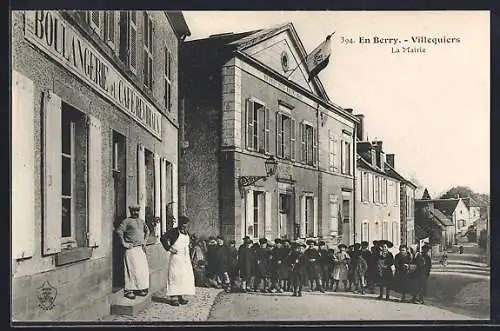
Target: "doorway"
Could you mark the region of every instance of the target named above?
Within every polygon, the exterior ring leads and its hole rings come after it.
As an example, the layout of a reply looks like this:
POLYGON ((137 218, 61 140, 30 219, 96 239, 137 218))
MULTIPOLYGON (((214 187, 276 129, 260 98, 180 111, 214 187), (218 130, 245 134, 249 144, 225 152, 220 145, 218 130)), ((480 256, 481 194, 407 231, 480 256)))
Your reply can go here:
POLYGON ((292 239, 293 235, 293 228, 292 230, 293 225, 292 210, 293 210, 292 205, 292 194, 280 193, 279 196, 279 215, 278 232, 280 236, 285 238, 292 239))
MULTIPOLYGON (((114 200, 113 207, 113 229, 116 229, 120 224, 123 219, 127 217, 126 194, 126 137, 113 130, 113 148, 112 162, 113 184, 113 193, 112 195, 114 200)), ((115 231, 113 231, 112 256, 112 288, 114 293, 120 290, 124 287, 124 273, 123 256, 124 252, 122 244, 115 231)))

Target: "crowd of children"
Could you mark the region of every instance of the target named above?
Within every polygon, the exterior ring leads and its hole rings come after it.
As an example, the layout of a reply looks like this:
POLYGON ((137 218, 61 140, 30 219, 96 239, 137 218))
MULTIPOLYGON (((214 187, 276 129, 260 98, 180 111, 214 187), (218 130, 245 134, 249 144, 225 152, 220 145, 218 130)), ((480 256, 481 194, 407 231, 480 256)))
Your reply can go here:
POLYGON ((402 301, 406 300, 406 294, 413 294, 412 303, 422 303, 426 284, 430 271, 431 264, 427 246, 422 247, 421 252, 416 253, 404 245, 400 245, 400 252, 394 257, 388 249, 391 243, 386 241, 374 241, 370 250, 368 242, 357 243, 349 247, 342 244, 330 249, 323 240, 292 241, 278 238, 273 241, 262 238, 256 244, 248 237, 243 238, 243 244, 237 249, 233 240, 225 244, 223 238, 217 237, 206 241, 194 239, 192 245, 192 259, 197 285, 223 288, 228 291, 276 293, 291 292, 293 296, 302 296, 303 287, 308 287, 309 291, 331 291, 336 292, 340 290, 363 294, 374 293, 377 286, 380 291, 379 299, 389 300, 391 289, 402 294, 402 301))

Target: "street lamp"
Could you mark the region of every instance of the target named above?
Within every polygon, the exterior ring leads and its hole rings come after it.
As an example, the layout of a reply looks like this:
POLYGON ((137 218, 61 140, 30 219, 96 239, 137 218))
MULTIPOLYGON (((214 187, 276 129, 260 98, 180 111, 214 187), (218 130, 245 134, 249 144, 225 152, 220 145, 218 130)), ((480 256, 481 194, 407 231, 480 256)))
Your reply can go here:
POLYGON ((271 155, 267 160, 266 158, 265 165, 266 175, 264 176, 243 176, 239 177, 238 181, 239 189, 243 196, 243 188, 249 186, 253 185, 253 184, 262 179, 262 180, 266 180, 267 178, 272 176, 276 173, 277 163, 276 159, 271 155))

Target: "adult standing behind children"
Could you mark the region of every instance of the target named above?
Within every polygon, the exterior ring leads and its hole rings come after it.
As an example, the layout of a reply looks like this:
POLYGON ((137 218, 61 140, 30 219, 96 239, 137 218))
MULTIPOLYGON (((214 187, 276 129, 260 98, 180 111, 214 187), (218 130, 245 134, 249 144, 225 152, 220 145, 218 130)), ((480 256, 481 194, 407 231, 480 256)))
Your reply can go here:
POLYGON ((348 267, 350 260, 348 253, 346 252, 347 246, 341 243, 338 247, 340 252, 335 253, 334 258, 333 278, 335 282, 335 286, 334 291, 337 292, 339 288, 339 282, 342 281, 344 289, 347 293, 348 287, 347 283, 348 279, 348 267))
POLYGON ((377 262, 377 268, 379 280, 379 285, 380 293, 377 299, 383 299, 383 291, 385 288, 385 300, 390 300, 390 287, 392 286, 393 278, 392 266, 394 265, 394 258, 391 252, 389 252, 387 244, 382 244, 382 248, 379 254, 377 262))
POLYGON ((425 245, 421 248, 421 252, 416 254, 414 261, 416 265, 416 269, 413 274, 413 278, 416 283, 416 291, 415 291, 412 299, 412 303, 417 303, 424 304, 424 295, 425 295, 428 278, 429 278, 432 265, 431 259, 429 255, 430 246, 425 245))
POLYGON ((116 230, 116 232, 125 250, 124 259, 125 287, 124 296, 130 299, 135 299, 135 295, 144 296, 148 295, 149 283, 149 268, 145 251, 145 246, 149 233, 149 229, 144 220, 139 218, 140 205, 131 205, 129 209, 131 216, 123 220, 116 230))
POLYGON ((252 277, 254 272, 255 260, 255 251, 252 249, 253 241, 247 236, 243 238, 243 243, 240 247, 238 253, 238 259, 239 275, 241 279, 241 288, 242 292, 247 292, 252 286, 252 277))
POLYGON ((175 306, 187 304, 188 300, 183 296, 190 295, 195 295, 195 284, 193 270, 189 253, 189 235, 187 229, 189 218, 185 216, 180 216, 178 223, 178 227, 168 230, 161 238, 161 243, 170 256, 167 271, 167 279, 166 294, 171 297, 171 304, 175 306))

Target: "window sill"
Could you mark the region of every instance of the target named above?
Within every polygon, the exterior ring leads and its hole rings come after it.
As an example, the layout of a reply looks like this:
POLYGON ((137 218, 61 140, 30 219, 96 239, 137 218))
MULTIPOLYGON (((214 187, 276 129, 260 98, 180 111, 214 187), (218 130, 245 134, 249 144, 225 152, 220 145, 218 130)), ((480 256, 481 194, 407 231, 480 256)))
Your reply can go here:
POLYGON ((55 266, 61 266, 89 259, 92 255, 92 248, 86 247, 75 247, 77 248, 66 249, 56 254, 55 259, 55 266))

